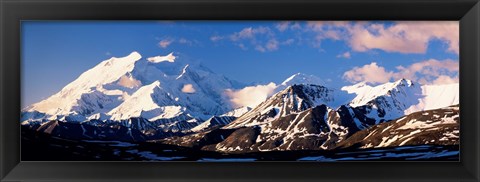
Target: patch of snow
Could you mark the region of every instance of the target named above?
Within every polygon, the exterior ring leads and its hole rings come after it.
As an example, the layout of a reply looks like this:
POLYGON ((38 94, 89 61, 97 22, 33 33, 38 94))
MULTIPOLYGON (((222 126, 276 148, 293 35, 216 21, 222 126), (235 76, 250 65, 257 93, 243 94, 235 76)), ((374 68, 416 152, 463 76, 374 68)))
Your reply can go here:
POLYGON ((161 56, 151 57, 147 58, 148 61, 154 63, 167 62, 171 62, 171 63, 175 62, 175 58, 176 58, 173 54, 173 52, 171 53, 166 56, 161 56))

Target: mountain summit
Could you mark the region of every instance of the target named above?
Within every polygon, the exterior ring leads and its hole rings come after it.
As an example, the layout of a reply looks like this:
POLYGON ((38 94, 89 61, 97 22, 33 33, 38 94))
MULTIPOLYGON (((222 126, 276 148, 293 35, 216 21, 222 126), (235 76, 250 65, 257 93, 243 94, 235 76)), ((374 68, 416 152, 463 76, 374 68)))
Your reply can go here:
POLYGON ((66 86, 59 92, 50 97, 23 110, 22 121, 47 120, 63 120, 79 122, 102 115, 103 120, 124 120, 135 117, 142 117, 152 121, 161 119, 182 118, 188 118, 207 119, 212 116, 226 113, 234 109, 229 103, 228 99, 223 93, 225 89, 238 88, 239 84, 213 72, 199 64, 185 62, 175 56, 171 53, 166 56, 156 56, 145 59, 137 52, 133 52, 127 56, 120 58, 112 58, 104 61, 82 74, 75 80, 66 86))

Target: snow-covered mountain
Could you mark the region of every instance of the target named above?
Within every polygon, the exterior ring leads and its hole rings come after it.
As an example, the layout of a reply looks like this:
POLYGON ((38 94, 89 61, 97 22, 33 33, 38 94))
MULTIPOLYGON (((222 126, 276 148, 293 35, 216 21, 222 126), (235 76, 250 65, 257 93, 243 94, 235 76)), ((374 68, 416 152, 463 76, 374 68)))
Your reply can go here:
POLYGON ((442 85, 421 85, 410 80, 405 79, 401 79, 394 82, 382 84, 377 86, 370 86, 363 82, 350 86, 341 87, 343 90, 356 95, 349 103, 348 105, 354 108, 362 108, 367 116, 368 117, 380 121, 395 119, 407 114, 419 111, 435 109, 457 104, 459 103, 459 83, 442 85))
POLYGON ((133 71, 136 62, 143 58, 138 52, 134 52, 127 56, 120 58, 113 57, 102 62, 93 68, 83 73, 75 80, 64 87, 61 91, 38 103, 32 105, 23 110, 23 112, 37 112, 45 114, 39 118, 35 117, 31 118, 28 114, 23 116, 22 121, 33 119, 46 119, 50 120, 61 119, 67 116, 79 116, 79 118, 72 118, 72 120, 84 120, 92 114, 109 111, 119 105, 131 92, 130 88, 122 89, 104 89, 107 86, 117 86, 117 88, 121 88, 122 82, 121 81, 127 79, 130 72, 133 71))
POLYGON ((227 128, 236 128, 244 126, 251 126, 256 125, 262 122, 268 122, 271 120, 291 114, 300 112, 305 110, 322 104, 327 105, 334 101, 334 97, 333 90, 322 86, 314 85, 302 85, 296 85, 290 86, 274 95, 250 111, 243 115, 234 122, 224 127, 227 128))
POLYGON ((326 82, 319 78, 313 75, 310 75, 302 73, 296 73, 287 78, 277 86, 276 91, 280 91, 284 89, 289 86, 297 84, 311 84, 323 86, 326 86, 326 82))
MULTIPOLYGON (((209 144, 200 147, 204 150, 219 151, 229 153, 236 153, 281 150, 327 150, 334 149, 341 142, 349 138, 356 133, 395 119, 405 116, 408 109, 417 106, 431 96, 424 95, 424 88, 430 88, 430 86, 422 86, 409 80, 403 79, 394 82, 373 87, 365 84, 353 85, 342 89, 354 94, 355 98, 339 107, 330 107, 331 103, 335 101, 336 90, 317 85, 303 84, 289 86, 271 97, 229 124, 221 128, 208 132, 202 132, 195 135, 168 139, 163 141, 170 144, 177 144, 187 146, 201 146, 197 141, 201 141, 209 144), (216 142, 209 141, 210 138, 216 142)), ((440 88, 453 89, 451 85, 447 85, 440 88)), ((416 107, 422 112, 428 112, 422 107, 416 107)), ((455 103, 455 99, 451 101, 445 104, 455 103)), ((443 95, 452 98, 456 95, 443 95)), ((410 115, 420 119, 417 114, 410 115)), ((428 93, 446 93, 440 91, 428 93)))
POLYGON ((90 119, 117 120, 124 120, 134 117, 142 117, 152 121, 182 116, 207 120, 211 116, 223 114, 234 109, 228 102, 228 98, 223 93, 225 89, 240 88, 239 84, 213 72, 199 64, 191 63, 178 60, 171 54, 164 56, 158 56, 145 59, 136 51, 123 58, 112 58, 102 62, 93 68, 83 73, 75 80, 66 86, 59 92, 48 98, 24 109, 22 121, 47 120, 53 120, 84 121, 90 119))

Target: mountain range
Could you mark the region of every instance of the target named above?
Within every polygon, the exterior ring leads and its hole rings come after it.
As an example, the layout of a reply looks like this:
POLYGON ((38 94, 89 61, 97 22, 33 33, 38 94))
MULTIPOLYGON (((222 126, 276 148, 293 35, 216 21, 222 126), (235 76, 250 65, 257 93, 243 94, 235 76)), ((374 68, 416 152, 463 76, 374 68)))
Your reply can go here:
POLYGON ((236 107, 232 102, 226 90, 238 90, 254 85, 241 83, 214 72, 200 64, 181 59, 171 53, 165 56, 144 58, 137 52, 133 52, 127 56, 119 58, 113 57, 84 72, 75 80, 67 85, 57 93, 44 100, 22 109, 21 120, 22 125, 34 130, 69 139, 91 139, 162 143, 199 148, 199 149, 232 153, 285 150, 329 150, 348 147, 359 147, 363 148, 397 146, 412 144, 458 144, 459 137, 459 83, 443 85, 424 85, 405 79, 378 85, 370 85, 364 82, 338 88, 329 87, 323 80, 312 75, 297 73, 275 85, 274 92, 262 102, 254 107, 236 107))

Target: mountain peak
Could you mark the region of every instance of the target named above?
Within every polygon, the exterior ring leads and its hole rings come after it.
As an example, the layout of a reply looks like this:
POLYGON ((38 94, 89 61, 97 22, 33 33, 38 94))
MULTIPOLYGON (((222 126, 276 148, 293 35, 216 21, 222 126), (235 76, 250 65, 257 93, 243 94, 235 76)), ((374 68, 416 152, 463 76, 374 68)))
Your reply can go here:
POLYGON ((311 84, 295 84, 291 86, 284 90, 287 93, 294 95, 300 99, 304 100, 308 100, 312 101, 311 105, 314 106, 327 103, 333 101, 333 93, 332 95, 333 90, 323 86, 311 84))
POLYGON ((95 101, 94 104, 99 99, 111 100, 106 98, 106 96, 92 90, 100 85, 105 85, 113 83, 119 80, 120 78, 133 70, 136 62, 140 60, 143 57, 137 52, 135 51, 124 57, 113 57, 98 64, 94 67, 84 72, 75 80, 67 85, 59 92, 46 99, 32 105, 29 109, 29 111, 36 111, 50 115, 68 115, 72 113, 89 113, 88 109, 79 106, 79 103, 90 101, 95 101), (89 93, 91 97, 85 95, 89 93))
POLYGON ((396 81, 394 85, 399 86, 410 86, 414 85, 413 82, 413 81, 403 78, 401 79, 396 81))
POLYGON ((348 104, 353 107, 367 106, 373 108, 372 111, 367 111, 370 113, 379 113, 377 114, 370 114, 370 117, 378 117, 376 119, 378 122, 380 117, 385 120, 393 119, 400 116, 404 115, 406 111, 409 107, 418 105, 423 97, 422 88, 419 84, 415 84, 410 80, 402 78, 394 82, 390 82, 379 85, 372 87, 367 87, 353 88, 353 86, 349 88, 343 89, 348 91, 350 93, 355 93, 356 97, 348 104))
POLYGON ((147 58, 148 61, 154 63, 167 62, 171 62, 171 63, 175 62, 176 56, 173 55, 173 52, 171 52, 171 53, 165 56, 159 56, 151 57, 147 58))
POLYGON ((321 85, 325 85, 325 82, 321 79, 313 75, 309 75, 302 73, 298 73, 294 74, 282 82, 281 85, 285 85, 304 84, 310 84, 321 85))
POLYGON ((308 84, 295 84, 285 88, 269 98, 248 112, 247 112, 224 128, 236 128, 238 127, 255 125, 262 120, 270 121, 279 117, 283 117, 294 113, 298 113, 317 106, 324 105, 330 105, 334 100, 334 91, 323 86, 308 84))
POLYGON ((142 57, 140 53, 136 51, 134 51, 127 56, 125 57, 136 58, 141 59, 141 57, 142 57))

